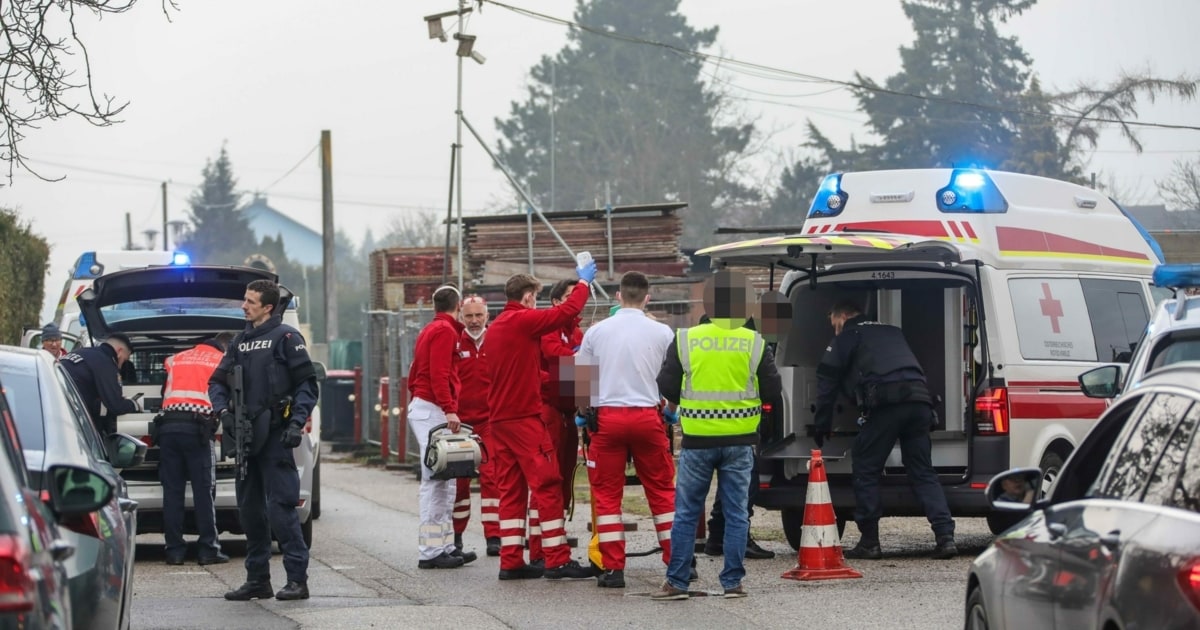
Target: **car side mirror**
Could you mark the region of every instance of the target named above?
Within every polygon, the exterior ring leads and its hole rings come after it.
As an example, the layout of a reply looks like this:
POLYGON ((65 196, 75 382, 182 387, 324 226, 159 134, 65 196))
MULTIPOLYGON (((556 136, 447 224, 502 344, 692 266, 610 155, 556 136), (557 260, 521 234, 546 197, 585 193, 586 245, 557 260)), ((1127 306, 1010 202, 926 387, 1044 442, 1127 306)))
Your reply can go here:
POLYGON ((97 472, 86 468, 64 465, 54 465, 47 471, 50 481, 48 485, 50 497, 50 508, 59 517, 85 514, 97 511, 110 502, 115 491, 115 484, 97 472))
POLYGON ((313 368, 318 382, 322 382, 326 380, 327 376, 327 370, 325 365, 321 362, 317 361, 313 361, 313 368))
POLYGON ((134 467, 143 463, 147 449, 147 445, 141 441, 126 434, 114 433, 107 437, 108 460, 114 468, 121 469, 134 467))
POLYGON ((1117 365, 1105 365, 1082 373, 1078 378, 1083 393, 1088 397, 1109 399, 1117 397, 1120 393, 1121 368, 1117 365))
POLYGON ((1009 512, 1022 512, 1030 510, 1039 496, 1043 477, 1042 471, 1038 468, 1018 468, 1009 470, 996 476, 990 481, 986 491, 986 495, 994 510, 1009 512))

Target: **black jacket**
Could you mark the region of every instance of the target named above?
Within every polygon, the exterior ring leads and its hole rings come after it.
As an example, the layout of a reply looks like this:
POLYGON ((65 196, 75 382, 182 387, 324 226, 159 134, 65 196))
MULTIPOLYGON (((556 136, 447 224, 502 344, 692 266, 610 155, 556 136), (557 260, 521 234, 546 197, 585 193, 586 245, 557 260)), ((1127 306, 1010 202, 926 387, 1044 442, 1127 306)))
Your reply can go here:
POLYGON ((897 383, 918 383, 928 403, 928 395, 925 378, 920 365, 899 328, 869 320, 862 314, 846 321, 841 333, 835 336, 826 350, 817 369, 818 385, 815 424, 818 429, 828 430, 832 426, 834 407, 840 391, 858 404, 866 387, 897 383))
POLYGON ((61 358, 60 363, 71 377, 93 421, 102 432, 115 432, 115 417, 138 411, 137 405, 131 400, 124 398, 118 370, 116 353, 112 346, 104 344, 94 347, 82 348, 67 354, 61 358), (101 418, 101 407, 102 403, 108 413, 101 418))

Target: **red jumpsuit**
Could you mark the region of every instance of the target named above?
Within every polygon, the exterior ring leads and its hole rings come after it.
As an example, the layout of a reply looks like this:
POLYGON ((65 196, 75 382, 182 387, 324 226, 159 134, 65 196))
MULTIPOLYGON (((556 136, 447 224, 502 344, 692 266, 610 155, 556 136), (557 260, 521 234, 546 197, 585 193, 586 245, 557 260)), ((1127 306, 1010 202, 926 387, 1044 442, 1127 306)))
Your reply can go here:
POLYGON ((495 476, 500 495, 501 569, 511 570, 523 567, 525 522, 530 491, 540 511, 551 517, 541 522, 546 568, 555 568, 571 560, 564 529, 561 482, 556 455, 548 433, 541 419, 540 339, 543 335, 559 329, 579 316, 590 293, 585 283, 561 305, 548 309, 532 310, 517 302, 509 301, 501 313, 488 328, 488 368, 491 384, 488 400, 495 476))
MULTIPOLYGON (((464 330, 460 338, 457 368, 461 389, 459 396, 459 417, 462 422, 471 425, 483 441, 485 448, 491 449, 489 418, 487 401, 490 384, 485 354, 482 347, 484 336, 478 343, 464 330)), ((480 466, 481 519, 485 538, 499 538, 499 493, 496 487, 490 457, 486 457, 480 466)), ((467 527, 470 514, 470 478, 458 478, 453 515, 454 532, 461 535, 467 527)))
POLYGON ((577 463, 578 441, 578 429, 574 423, 576 405, 568 387, 564 387, 559 369, 561 357, 572 357, 582 343, 583 333, 579 327, 580 318, 576 318, 561 329, 542 336, 540 344, 541 352, 541 364, 544 376, 542 392, 542 419, 547 428, 556 451, 562 483, 562 493, 564 509, 570 503, 574 488, 574 471, 577 463))

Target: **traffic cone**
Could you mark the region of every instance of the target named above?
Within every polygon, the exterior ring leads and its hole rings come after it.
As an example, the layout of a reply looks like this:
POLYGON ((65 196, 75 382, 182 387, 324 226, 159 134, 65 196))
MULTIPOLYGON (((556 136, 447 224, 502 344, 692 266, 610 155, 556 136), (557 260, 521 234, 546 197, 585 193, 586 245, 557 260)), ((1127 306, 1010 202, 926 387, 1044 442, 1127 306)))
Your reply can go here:
POLYGON ((797 565, 783 574, 782 578, 804 581, 849 578, 861 578, 862 574, 849 567, 845 563, 830 496, 824 463, 820 450, 812 450, 802 533, 797 565))

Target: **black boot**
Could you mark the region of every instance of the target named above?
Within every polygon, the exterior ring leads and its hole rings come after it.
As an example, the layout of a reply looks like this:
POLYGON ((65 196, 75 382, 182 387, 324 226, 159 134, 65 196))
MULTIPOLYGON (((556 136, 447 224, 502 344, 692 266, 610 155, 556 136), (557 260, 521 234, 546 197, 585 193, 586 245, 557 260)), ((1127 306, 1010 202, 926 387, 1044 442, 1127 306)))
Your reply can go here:
POLYGON ((773 552, 762 548, 756 541, 751 538, 748 538, 745 553, 745 559, 772 559, 777 555, 773 552))
POLYGON ((500 555, 500 538, 496 537, 487 538, 486 555, 490 557, 496 557, 500 555))
POLYGON ((457 551, 461 552, 463 548, 463 541, 461 532, 454 535, 454 545, 457 551))
POLYGON ((224 598, 231 601, 248 601, 254 599, 268 599, 274 597, 274 591, 269 581, 259 582, 252 582, 248 581, 235 590, 225 593, 224 598))
POLYGON ((432 569, 455 568, 460 567, 465 563, 464 558, 450 555, 444 552, 437 556, 431 559, 425 559, 419 560, 418 569, 432 569))
POLYGON ((949 535, 939 535, 936 539, 936 546, 932 556, 935 559, 949 559, 955 557, 958 553, 953 534, 949 535))
POLYGON ((560 566, 546 569, 543 576, 544 578, 553 580, 564 579, 582 579, 594 577, 593 573, 590 567, 583 567, 576 560, 571 560, 560 566))
POLYGON ((877 560, 882 558, 881 548, 877 542, 860 541, 855 547, 844 551, 844 557, 848 559, 858 559, 877 560))
POLYGON ((498 577, 501 580, 511 580, 534 579, 542 578, 544 571, 541 567, 530 565, 526 565, 513 569, 500 569, 498 577))
POLYGON ((449 554, 453 557, 461 558, 464 565, 471 563, 477 559, 477 554, 473 551, 467 551, 465 552, 460 549, 456 549, 453 553, 449 554))
POLYGON ((289 581, 282 589, 275 594, 276 600, 292 600, 309 599, 309 592, 306 583, 302 582, 289 581))
POLYGON ((603 573, 597 577, 597 586, 601 588, 625 588, 625 583, 623 570, 610 570, 603 573))

